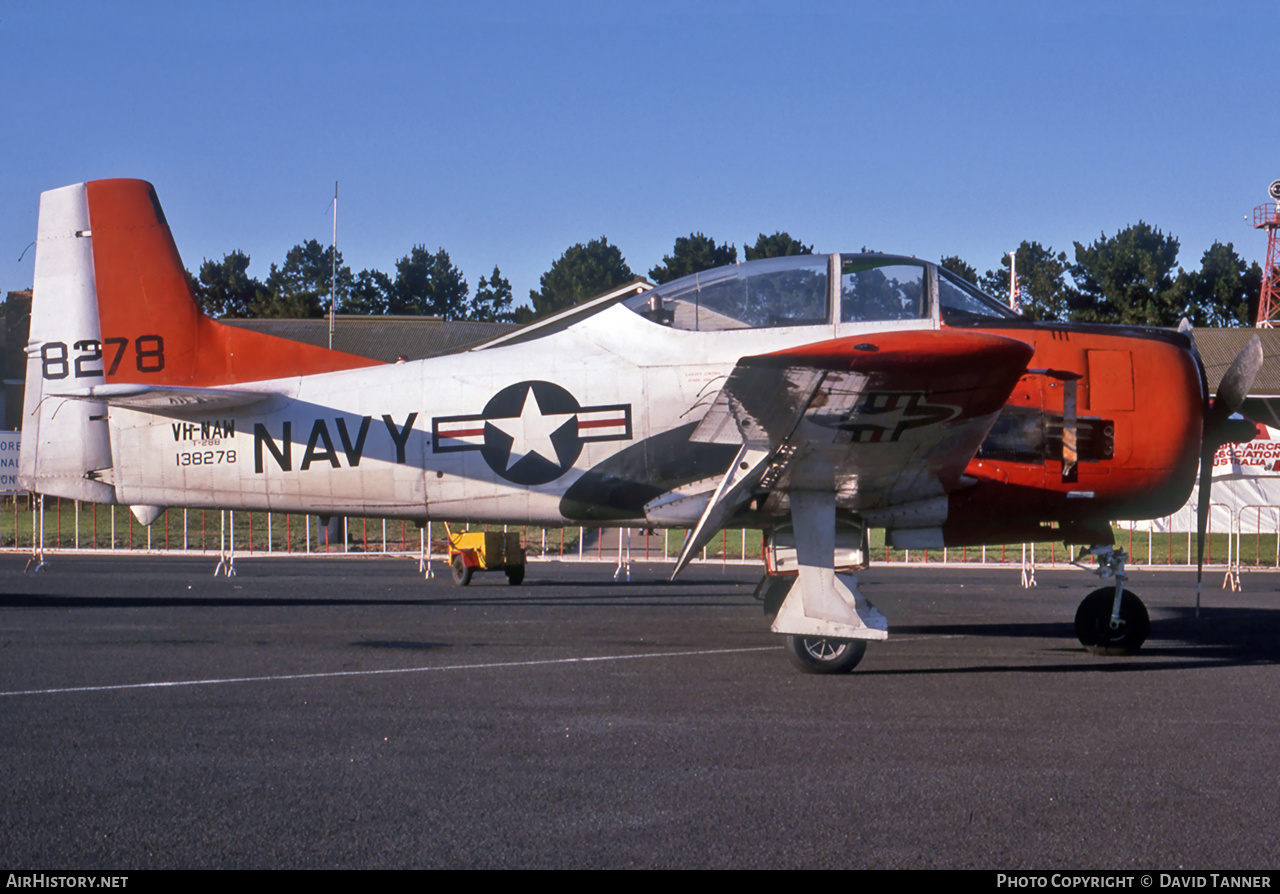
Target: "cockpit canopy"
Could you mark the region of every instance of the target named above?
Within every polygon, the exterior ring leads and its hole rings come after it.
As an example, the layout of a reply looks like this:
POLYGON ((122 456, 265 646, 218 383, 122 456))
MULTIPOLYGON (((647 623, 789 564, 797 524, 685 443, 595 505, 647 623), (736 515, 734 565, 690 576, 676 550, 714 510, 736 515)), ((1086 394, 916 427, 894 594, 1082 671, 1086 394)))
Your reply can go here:
POLYGON ((832 303, 838 301, 839 318, 833 322, 852 323, 927 320, 932 316, 935 293, 942 323, 957 325, 1019 316, 983 291, 935 265, 912 258, 875 254, 847 254, 839 255, 802 255, 760 260, 695 273, 626 300, 626 306, 650 320, 681 330, 702 331, 818 325, 832 325, 832 303), (831 288, 834 271, 839 271, 837 289, 831 288))

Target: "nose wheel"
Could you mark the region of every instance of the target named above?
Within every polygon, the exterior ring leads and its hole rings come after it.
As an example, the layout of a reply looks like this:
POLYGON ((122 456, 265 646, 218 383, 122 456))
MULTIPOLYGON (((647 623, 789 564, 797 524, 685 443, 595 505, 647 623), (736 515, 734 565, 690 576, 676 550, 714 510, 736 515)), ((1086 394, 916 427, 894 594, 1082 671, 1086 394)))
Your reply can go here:
POLYGON ((1075 632, 1080 642, 1092 653, 1108 655, 1134 654, 1139 651, 1149 633, 1150 626, 1149 615, 1142 601, 1128 590, 1121 593, 1119 616, 1115 617, 1115 586, 1098 588, 1082 601, 1075 616, 1075 632))
POLYGON ((1091 593, 1080 603, 1075 618, 1075 632, 1080 642, 1092 653, 1107 655, 1135 654, 1139 650, 1149 634, 1150 622, 1147 610, 1139 597, 1122 588, 1127 576, 1124 570, 1128 555, 1113 545, 1106 544, 1082 550, 1075 564, 1081 567, 1080 560, 1092 555, 1098 566, 1093 571, 1100 579, 1113 579, 1115 584, 1100 588, 1091 593))

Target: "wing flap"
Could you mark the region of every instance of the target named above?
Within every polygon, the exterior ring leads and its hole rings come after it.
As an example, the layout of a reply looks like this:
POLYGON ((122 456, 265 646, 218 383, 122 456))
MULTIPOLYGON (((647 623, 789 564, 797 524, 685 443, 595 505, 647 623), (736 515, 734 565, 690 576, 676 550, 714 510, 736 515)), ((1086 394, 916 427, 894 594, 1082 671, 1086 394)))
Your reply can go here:
POLYGON ((721 481, 694 529, 689 533, 672 574, 673 579, 727 522, 732 515, 746 500, 750 499, 753 489, 767 470, 771 452, 744 445, 721 481))
POLYGON ((826 377, 826 370, 800 366, 781 367, 749 363, 758 358, 745 358, 733 370, 705 416, 689 438, 694 442, 728 444, 746 444, 757 447, 780 445, 789 436, 826 377))

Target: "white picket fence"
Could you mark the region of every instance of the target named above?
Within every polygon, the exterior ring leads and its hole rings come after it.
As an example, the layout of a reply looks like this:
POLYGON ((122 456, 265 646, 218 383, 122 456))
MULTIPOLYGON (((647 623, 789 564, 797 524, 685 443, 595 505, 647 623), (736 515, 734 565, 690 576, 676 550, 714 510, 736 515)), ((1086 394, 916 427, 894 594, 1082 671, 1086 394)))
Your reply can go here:
MULTIPOLYGON (((127 509, 23 494, 0 501, 0 551, 34 554, 157 554, 256 557, 346 555, 401 556, 424 562, 443 558, 444 523, 421 527, 404 520, 344 518, 338 528, 323 528, 314 515, 172 508, 149 526, 139 525, 127 509)), ((502 527, 522 532, 530 561, 600 562, 621 565, 637 561, 674 562, 683 543, 684 532, 635 528, 527 528, 502 527)), ((1280 505, 1250 505, 1231 513, 1231 531, 1210 531, 1206 563, 1229 568, 1280 568, 1280 505)), ((915 551, 884 551, 872 545, 875 563, 920 563, 1026 565, 1061 565, 1075 558, 1060 542, 915 551)), ((1144 524, 1124 525, 1117 531, 1117 545, 1129 551, 1131 565, 1157 567, 1194 565, 1194 533, 1147 532, 1144 524)), ((752 565, 761 561, 761 538, 758 530, 724 530, 701 552, 700 561, 752 565)))

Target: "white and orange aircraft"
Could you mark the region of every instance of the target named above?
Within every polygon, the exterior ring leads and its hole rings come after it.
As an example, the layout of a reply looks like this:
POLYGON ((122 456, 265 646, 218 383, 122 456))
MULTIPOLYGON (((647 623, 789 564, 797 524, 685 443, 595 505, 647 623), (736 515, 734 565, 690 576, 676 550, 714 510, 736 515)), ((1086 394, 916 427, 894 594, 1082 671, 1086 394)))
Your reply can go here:
POLYGON ((1091 547, 1102 575, 1116 580, 1083 601, 1075 622, 1082 642, 1097 649, 1137 650, 1148 632, 1147 610, 1122 587, 1125 554, 1113 548, 1109 519, 1162 517, 1183 505, 1195 481, 1198 459, 1231 435, 1229 422, 1262 362, 1257 340, 1234 364, 1212 405, 1194 346, 1185 334, 1154 329, 1028 322, 944 269, 914 258, 872 254, 807 255, 758 261, 702 272, 650 290, 624 288, 461 354, 391 365, 219 324, 200 313, 155 192, 145 181, 108 179, 52 190, 41 195, 20 469, 23 486, 48 495, 128 506, 143 525, 176 506, 543 525, 633 525, 690 529, 676 572, 727 524, 764 529, 769 560, 765 602, 795 664, 811 672, 847 672, 888 628, 847 571, 862 564, 867 528, 882 527, 895 548, 920 548, 1059 539, 1091 547))

